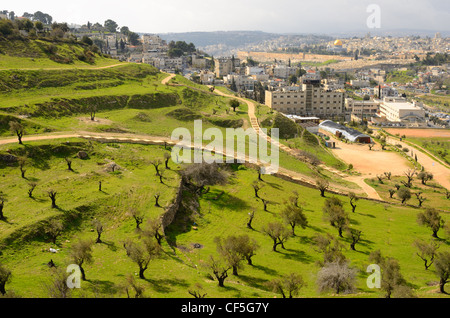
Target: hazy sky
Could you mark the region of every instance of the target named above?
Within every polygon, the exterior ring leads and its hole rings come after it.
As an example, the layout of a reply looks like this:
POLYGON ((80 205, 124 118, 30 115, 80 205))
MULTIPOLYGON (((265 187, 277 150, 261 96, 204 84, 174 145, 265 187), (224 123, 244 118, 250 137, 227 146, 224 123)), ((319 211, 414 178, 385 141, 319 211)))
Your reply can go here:
POLYGON ((356 31, 371 31, 367 26, 366 21, 370 14, 366 12, 368 5, 377 4, 381 9, 381 30, 402 29, 416 29, 450 31, 450 0, 280 0, 168 0, 164 1, 148 0, 110 0, 106 1, 86 0, 61 1, 39 0, 7 0, 0 3, 0 10, 14 11, 18 15, 28 12, 42 11, 51 15, 55 21, 82 24, 99 22, 103 24, 105 20, 112 19, 122 26, 127 25, 132 31, 154 33, 204 31, 256 30, 279 33, 330 33, 356 31))

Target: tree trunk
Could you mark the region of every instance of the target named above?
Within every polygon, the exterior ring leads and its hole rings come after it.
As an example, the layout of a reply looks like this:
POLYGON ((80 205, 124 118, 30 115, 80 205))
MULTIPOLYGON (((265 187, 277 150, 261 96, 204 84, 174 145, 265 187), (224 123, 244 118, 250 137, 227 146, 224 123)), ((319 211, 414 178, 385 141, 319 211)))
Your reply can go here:
POLYGON ((7 283, 2 283, 4 282, 0 283, 0 292, 3 296, 4 295, 6 294, 5 285, 7 283))
POLYGON ((86 281, 85 271, 84 270, 80 264, 79 267, 82 277, 81 275, 81 279, 84 281, 86 281))
POLYGON ((144 273, 146 269, 147 268, 140 267, 139 272, 139 276, 141 279, 145 279, 144 273))
POLYGON ((446 283, 446 281, 445 280, 441 278, 440 280, 439 287, 441 293, 446 293, 444 288, 446 283))
POLYGON ((235 276, 239 276, 237 269, 237 266, 234 266, 232 267, 233 271, 233 275, 235 276))

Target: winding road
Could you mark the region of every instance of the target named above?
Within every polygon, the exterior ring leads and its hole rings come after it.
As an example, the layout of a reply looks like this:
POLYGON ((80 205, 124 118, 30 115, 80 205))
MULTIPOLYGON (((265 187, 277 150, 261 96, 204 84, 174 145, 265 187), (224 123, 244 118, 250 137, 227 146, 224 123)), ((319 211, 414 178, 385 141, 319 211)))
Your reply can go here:
MULTIPOLYGON (((77 132, 66 132, 52 133, 40 135, 24 136, 21 141, 25 142, 60 139, 79 138, 107 142, 119 142, 149 144, 163 144, 174 145, 175 143, 169 138, 165 137, 144 135, 126 134, 115 135, 111 133, 95 133, 83 131, 77 132)), ((330 183, 329 190, 336 193, 347 194, 352 191, 360 195, 365 194, 369 198, 381 200, 377 192, 369 186, 359 177, 352 177, 322 164, 321 168, 325 169, 337 175, 337 177, 343 178, 358 185, 360 189, 350 188, 340 184, 334 183, 330 183)), ((248 105, 248 114, 252 128, 259 134, 263 136, 268 142, 273 143, 283 151, 295 156, 294 150, 272 139, 261 130, 255 112, 255 103, 249 100, 224 93, 216 89, 213 92, 220 96, 235 98, 248 105)), ((315 186, 317 180, 312 177, 293 171, 281 168, 274 174, 291 180, 315 186)), ((17 138, 11 137, 0 139, 0 145, 3 145, 17 142, 17 138)), ((176 74, 169 74, 160 83, 164 85, 169 84, 170 80, 174 78, 176 74)), ((235 153, 235 158, 241 158, 243 157, 235 153)), ((186 145, 192 147, 194 145, 186 145)))

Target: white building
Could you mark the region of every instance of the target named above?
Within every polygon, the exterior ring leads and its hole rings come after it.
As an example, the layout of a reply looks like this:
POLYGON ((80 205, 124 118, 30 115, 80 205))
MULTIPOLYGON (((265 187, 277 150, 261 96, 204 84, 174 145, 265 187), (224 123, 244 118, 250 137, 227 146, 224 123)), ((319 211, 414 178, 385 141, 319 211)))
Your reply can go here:
POLYGON ((245 91, 253 91, 254 89, 255 81, 252 77, 248 76, 232 74, 230 74, 225 77, 224 78, 224 83, 230 85, 231 85, 234 80, 234 82, 238 91, 244 90, 245 91))
POLYGON ((415 104, 407 102, 405 98, 386 97, 388 98, 384 98, 380 105, 380 113, 382 117, 391 122, 423 122, 425 119, 425 110, 415 104))

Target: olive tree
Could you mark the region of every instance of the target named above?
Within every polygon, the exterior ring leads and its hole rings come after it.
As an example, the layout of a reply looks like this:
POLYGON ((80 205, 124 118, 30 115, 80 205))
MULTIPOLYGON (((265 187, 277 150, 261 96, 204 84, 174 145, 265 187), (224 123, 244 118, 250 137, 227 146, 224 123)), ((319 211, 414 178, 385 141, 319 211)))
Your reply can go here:
POLYGON ((417 218, 418 223, 421 225, 428 227, 432 230, 432 235, 434 238, 438 238, 437 234, 440 228, 444 226, 445 222, 442 218, 437 210, 433 208, 427 208, 424 212, 418 213, 417 218))

